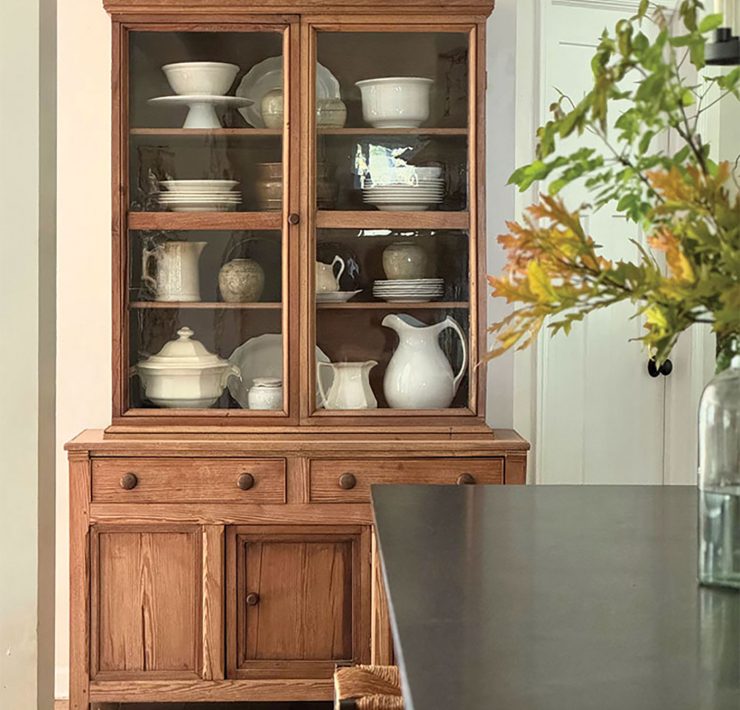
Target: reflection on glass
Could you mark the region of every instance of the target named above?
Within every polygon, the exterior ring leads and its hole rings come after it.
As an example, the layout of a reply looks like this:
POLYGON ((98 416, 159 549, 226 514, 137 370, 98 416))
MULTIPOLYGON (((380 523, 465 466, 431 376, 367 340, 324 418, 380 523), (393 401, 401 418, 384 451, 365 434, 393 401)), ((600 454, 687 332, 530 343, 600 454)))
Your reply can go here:
POLYGON ((129 234, 129 361, 133 367, 129 390, 130 407, 141 407, 283 409, 282 394, 282 262, 280 233, 267 231, 239 232, 205 231, 157 232, 142 231, 129 234), (194 396, 195 382, 200 382, 200 395, 194 396))
POLYGON ((318 34, 317 109, 327 100, 341 105, 341 120, 334 124, 317 114, 317 156, 319 181, 325 175, 334 185, 335 201, 322 204, 322 190, 317 191, 318 209, 401 211, 458 211, 467 209, 468 152, 468 36, 462 33, 324 32, 318 34))

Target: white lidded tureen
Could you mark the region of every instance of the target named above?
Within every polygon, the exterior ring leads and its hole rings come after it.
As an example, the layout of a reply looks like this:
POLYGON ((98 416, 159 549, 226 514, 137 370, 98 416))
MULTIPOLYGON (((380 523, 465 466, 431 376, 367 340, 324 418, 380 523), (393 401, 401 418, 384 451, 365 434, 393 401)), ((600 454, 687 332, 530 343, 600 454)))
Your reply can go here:
POLYGON ((193 331, 188 327, 182 327, 177 332, 178 338, 166 343, 158 353, 138 363, 135 370, 140 377, 145 396, 157 406, 175 408, 209 408, 220 398, 230 376, 241 377, 239 368, 227 361, 208 351, 199 341, 192 339, 193 331))

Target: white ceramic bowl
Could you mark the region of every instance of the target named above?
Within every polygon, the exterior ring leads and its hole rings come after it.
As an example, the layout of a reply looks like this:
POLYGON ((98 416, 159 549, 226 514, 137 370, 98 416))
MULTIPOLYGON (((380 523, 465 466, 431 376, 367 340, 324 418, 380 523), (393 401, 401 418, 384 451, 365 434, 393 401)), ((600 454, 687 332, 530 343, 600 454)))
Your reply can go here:
POLYGON ((430 110, 430 96, 433 80, 428 78, 412 77, 386 77, 355 82, 361 91, 364 121, 377 128, 411 128, 418 127, 428 119, 430 110))
POLYGON ((173 91, 179 95, 200 95, 223 96, 228 92, 239 70, 238 66, 233 64, 217 62, 183 62, 164 65, 162 68, 173 91))

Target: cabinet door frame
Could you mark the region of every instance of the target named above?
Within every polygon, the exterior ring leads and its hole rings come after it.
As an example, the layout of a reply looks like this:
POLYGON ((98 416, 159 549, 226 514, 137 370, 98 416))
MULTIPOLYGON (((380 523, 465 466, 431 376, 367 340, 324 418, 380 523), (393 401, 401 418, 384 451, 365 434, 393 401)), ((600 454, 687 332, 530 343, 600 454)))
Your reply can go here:
POLYGON ((226 675, 227 679, 286 678, 330 678, 336 665, 370 663, 371 619, 371 526, 299 525, 284 526, 276 525, 235 525, 226 528, 226 675), (335 660, 251 660, 239 666, 239 645, 246 637, 246 619, 239 607, 244 603, 246 587, 241 569, 244 561, 242 546, 251 542, 292 542, 297 543, 328 542, 332 543, 349 542, 352 547, 351 579, 352 609, 351 618, 352 658, 335 660))
MULTIPOLYGON (((134 426, 139 430, 170 431, 186 426, 202 430, 211 427, 283 427, 297 424, 301 386, 299 375, 298 288, 293 285, 299 270, 297 242, 299 227, 288 222, 288 214, 299 212, 299 161, 300 141, 299 48, 300 36, 298 15, 195 15, 165 12, 155 15, 117 16, 112 23, 112 306, 112 430, 134 426), (130 213, 129 182, 129 83, 130 77, 129 38, 131 32, 272 32, 282 34, 285 98, 289 111, 283 132, 284 196, 282 212, 225 213, 219 216, 226 221, 198 227, 178 226, 164 227, 157 221, 149 225, 143 220, 149 213, 130 213), (233 409, 170 410, 166 409, 131 408, 129 391, 130 369, 129 355, 130 313, 128 308, 129 248, 131 232, 144 229, 187 230, 215 230, 226 229, 273 229, 281 231, 282 257, 282 310, 284 411, 260 411, 233 409)), ((188 221, 188 215, 173 215, 188 221)))
MULTIPOLYGON (((301 264, 304 271, 301 280, 301 352, 306 355, 301 358, 301 423, 321 428, 341 425, 368 426, 463 426, 472 420, 485 422, 486 367, 477 366, 486 350, 487 336, 485 148, 485 110, 487 79, 485 45, 486 17, 445 15, 431 19, 428 15, 406 15, 402 27, 388 22, 387 18, 369 15, 348 16, 345 20, 338 20, 336 15, 302 15, 301 22, 301 133, 305 142, 300 155, 302 223, 301 238, 301 264), (397 225, 392 213, 368 212, 358 224, 343 221, 343 212, 319 214, 315 200, 317 147, 314 91, 319 32, 402 32, 463 33, 468 35, 468 186, 469 203, 467 224, 469 259, 469 331, 468 400, 465 407, 436 410, 410 410, 388 409, 334 411, 317 408, 311 395, 316 389, 316 368, 311 355, 316 344, 316 310, 313 297, 317 228, 346 227, 371 228, 380 224, 409 228, 402 217, 397 225)), ((424 225, 424 212, 419 219, 419 225, 424 225)))
POLYGON ((203 677, 204 659, 204 626, 203 619, 204 593, 202 583, 196 584, 192 623, 193 629, 193 670, 118 670, 112 671, 100 669, 100 611, 102 599, 100 589, 100 536, 106 534, 180 533, 189 535, 192 539, 192 551, 195 564, 195 578, 200 582, 205 579, 204 568, 204 550, 203 527, 196 524, 170 524, 166 523, 128 524, 103 524, 91 525, 90 533, 90 679, 98 681, 113 680, 146 680, 189 679, 198 680, 203 677))

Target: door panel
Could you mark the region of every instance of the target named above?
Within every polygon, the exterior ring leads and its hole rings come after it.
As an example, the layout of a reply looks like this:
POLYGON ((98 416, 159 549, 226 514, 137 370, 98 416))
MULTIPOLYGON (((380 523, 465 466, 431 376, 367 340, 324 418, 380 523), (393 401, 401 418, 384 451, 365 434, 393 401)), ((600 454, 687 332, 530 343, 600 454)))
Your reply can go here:
POLYGON ((329 677, 336 663, 358 662, 367 656, 369 641, 357 644, 364 635, 369 613, 365 590, 361 590, 363 579, 369 577, 369 533, 361 528, 343 529, 311 526, 290 531, 284 528, 254 527, 231 528, 227 536, 228 616, 228 672, 230 677, 329 677))
POLYGON ((103 526, 93 531, 92 626, 92 677, 165 677, 189 678, 197 675, 199 664, 199 646, 201 637, 200 598, 202 564, 200 530, 195 526, 135 528, 107 527, 103 526))
MULTIPOLYGON (((647 354, 633 339, 642 334, 642 320, 630 318, 635 309, 628 305, 619 305, 591 315, 575 326, 568 337, 541 338, 539 384, 539 406, 541 411, 537 481, 544 483, 661 483, 663 479, 664 409, 665 378, 652 379, 646 372, 647 354)), ((620 10, 563 6, 553 4, 547 6, 544 36, 542 117, 561 91, 577 102, 590 87, 592 80, 590 61, 603 27, 612 27, 624 13, 620 10)), ((644 236, 637 227, 618 216, 613 208, 608 206, 586 216, 584 224, 608 258, 636 260, 640 254, 631 240, 643 241, 644 236)), ((589 200, 588 192, 579 185, 569 187, 563 194, 569 206, 574 207, 589 200)), ((562 149, 569 150, 585 146, 602 148, 597 139, 585 134, 572 139, 562 149)))

